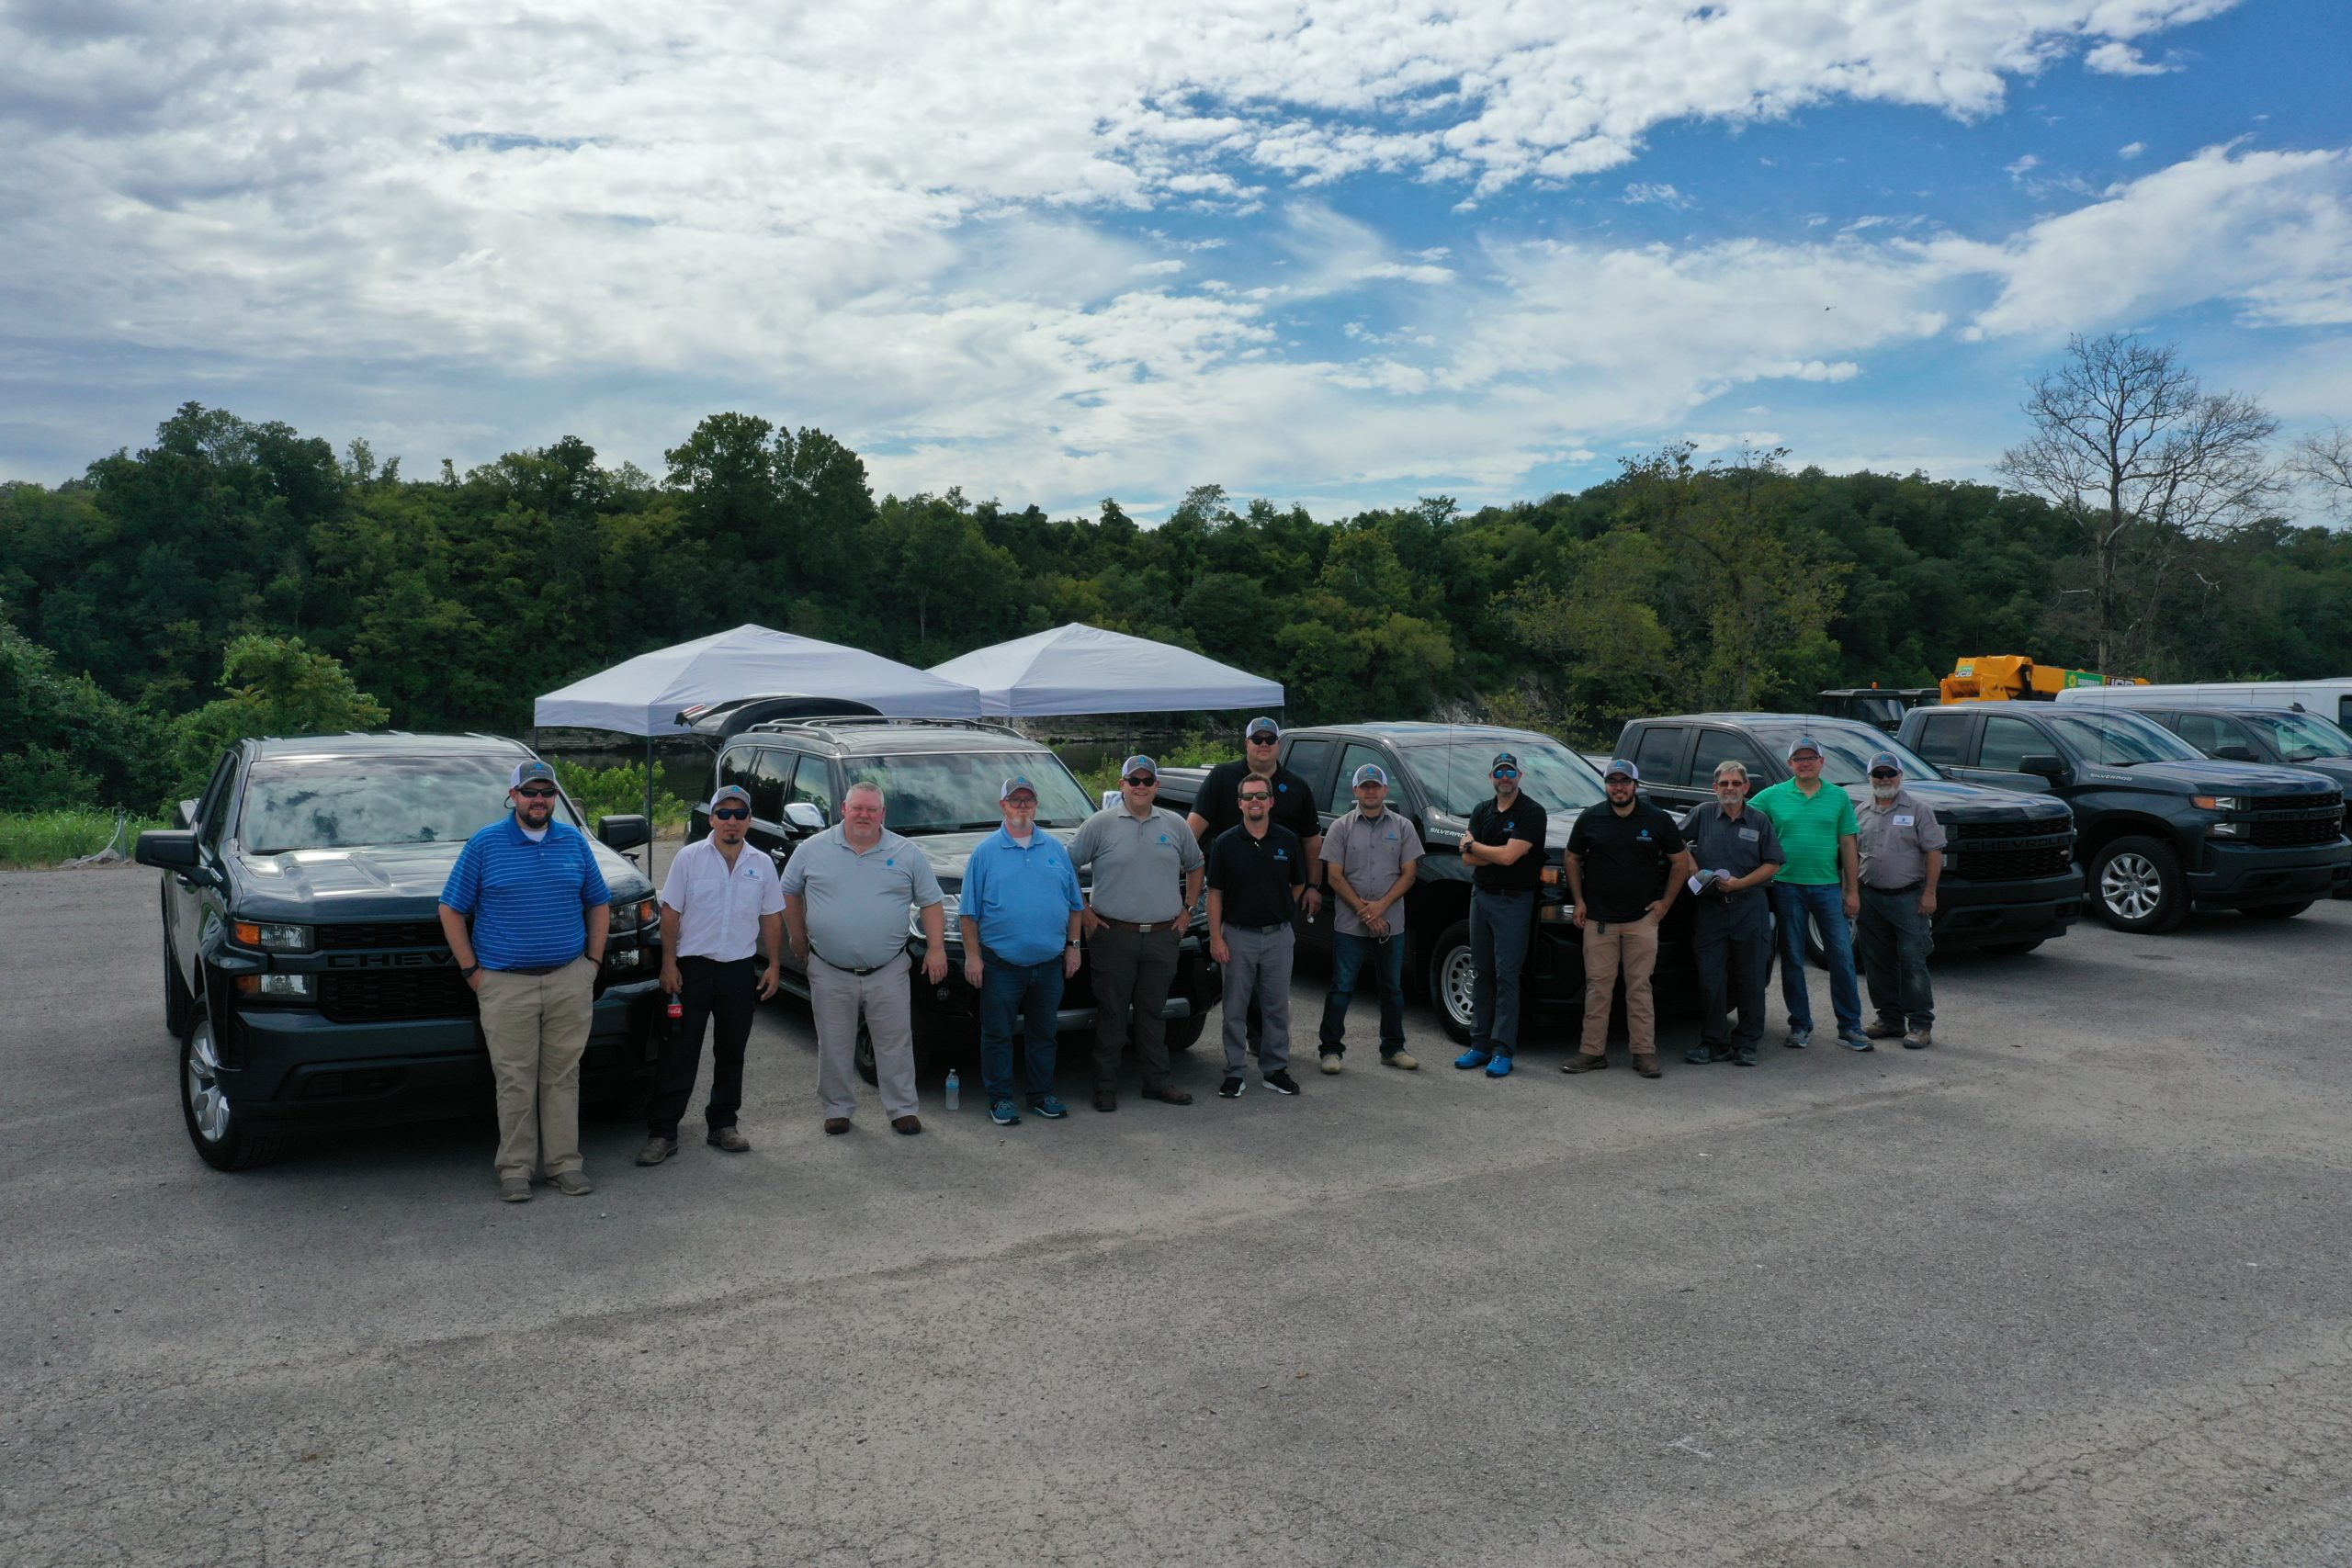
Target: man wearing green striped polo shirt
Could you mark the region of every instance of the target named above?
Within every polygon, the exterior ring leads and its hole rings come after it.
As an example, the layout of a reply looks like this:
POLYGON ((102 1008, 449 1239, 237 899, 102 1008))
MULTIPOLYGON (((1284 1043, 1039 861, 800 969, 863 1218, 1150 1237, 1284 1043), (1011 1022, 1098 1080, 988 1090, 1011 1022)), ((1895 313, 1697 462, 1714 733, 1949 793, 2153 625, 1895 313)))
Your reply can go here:
POLYGON ((1770 888, 1781 948, 1781 984, 1789 1016, 1788 1047, 1804 1049, 1810 1042, 1813 1020, 1806 980, 1804 933, 1808 921, 1819 931, 1830 975, 1831 999, 1839 1042, 1859 1052, 1874 1049, 1861 1025, 1860 993, 1851 941, 1851 923, 1860 908, 1858 821, 1853 804, 1843 789, 1822 780, 1824 755, 1815 737, 1799 734, 1786 751, 1792 778, 1757 793, 1750 804, 1771 820, 1786 856, 1785 865, 1770 888))

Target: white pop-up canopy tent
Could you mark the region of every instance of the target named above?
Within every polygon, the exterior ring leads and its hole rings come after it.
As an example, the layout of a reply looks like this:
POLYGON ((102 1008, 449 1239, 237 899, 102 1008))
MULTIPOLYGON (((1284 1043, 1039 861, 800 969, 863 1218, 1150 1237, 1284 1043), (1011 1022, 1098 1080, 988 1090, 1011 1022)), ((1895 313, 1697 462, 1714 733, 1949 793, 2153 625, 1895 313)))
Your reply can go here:
POLYGON ((932 667, 931 675, 977 689, 988 714, 1007 716, 1098 715, 1282 707, 1283 685, 1174 646, 1076 623, 983 649, 932 667))
POLYGON ((856 700, 891 716, 979 718, 984 709, 976 689, 863 650, 748 625, 639 656, 537 699, 533 719, 536 726, 597 728, 649 738, 685 732, 675 717, 685 707, 756 694, 786 694, 856 700))

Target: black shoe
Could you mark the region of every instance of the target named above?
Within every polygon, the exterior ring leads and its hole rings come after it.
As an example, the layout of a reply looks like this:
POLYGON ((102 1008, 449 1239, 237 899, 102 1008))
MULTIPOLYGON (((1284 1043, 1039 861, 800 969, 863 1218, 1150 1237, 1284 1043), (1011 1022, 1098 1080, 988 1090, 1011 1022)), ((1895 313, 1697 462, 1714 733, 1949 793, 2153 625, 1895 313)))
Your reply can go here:
POLYGON ((1751 1067, 1758 1065, 1758 1056, 1754 1050, 1741 1050, 1735 1053, 1732 1059, 1736 1066, 1751 1067))
POLYGON ((1223 1079, 1217 1091, 1219 1098, 1232 1100, 1239 1098, 1246 1087, 1244 1079, 1238 1076, 1229 1076, 1223 1079))
POLYGON ((1695 1045, 1686 1050, 1683 1059, 1690 1065, 1709 1065, 1731 1060, 1733 1054, 1728 1050, 1718 1051, 1703 1045, 1695 1045))
POLYGON ((1272 1073, 1261 1075, 1263 1083, 1277 1093, 1288 1097, 1297 1097, 1300 1093, 1300 1088, 1286 1069, 1279 1069, 1272 1073))

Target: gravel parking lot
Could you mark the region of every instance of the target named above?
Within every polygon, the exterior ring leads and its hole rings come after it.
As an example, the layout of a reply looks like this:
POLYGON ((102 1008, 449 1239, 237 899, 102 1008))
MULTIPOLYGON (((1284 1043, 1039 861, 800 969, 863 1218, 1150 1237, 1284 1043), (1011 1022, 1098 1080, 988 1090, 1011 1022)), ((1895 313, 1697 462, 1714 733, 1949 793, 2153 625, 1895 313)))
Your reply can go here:
POLYGON ((1941 964, 1936 1050, 1768 1052, 1758 1070, 1682 1066, 1687 1021, 1666 1029, 1667 1077, 1562 1077, 1563 1040, 1538 1038, 1510 1081, 1461 1074, 1427 1011, 1411 1015, 1417 1075, 1374 1066, 1365 1002, 1346 1075, 1218 1103, 1213 1040, 1183 1069, 1198 1104, 1086 1110, 1084 1067, 1064 1072, 1070 1121, 992 1129, 974 1091, 951 1116, 926 1085, 926 1136, 891 1137, 870 1102, 851 1137, 820 1135, 806 1008, 771 1005, 752 1042, 743 1157, 690 1144, 673 1165, 635 1169, 638 1125, 589 1129, 590 1199, 495 1202, 486 1121, 347 1137, 234 1178, 201 1167, 186 1142, 160 1011, 153 874, 122 871, 0 875, 0 1001, 12 1158, 0 1177, 0 1504, 10 1563, 1077 1563, 2316 1564, 2352 1562, 2352 1264, 2345 1005, 2352 903, 2278 926, 2213 917, 2162 939, 2085 928, 2028 959, 1941 964))

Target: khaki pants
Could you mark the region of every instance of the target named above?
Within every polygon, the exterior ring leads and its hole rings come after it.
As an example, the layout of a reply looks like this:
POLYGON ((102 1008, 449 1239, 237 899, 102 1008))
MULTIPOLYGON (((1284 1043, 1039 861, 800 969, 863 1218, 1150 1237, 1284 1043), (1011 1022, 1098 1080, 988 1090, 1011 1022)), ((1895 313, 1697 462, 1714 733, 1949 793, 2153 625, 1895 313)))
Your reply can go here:
POLYGON ((918 1114, 917 1075, 911 1032, 910 958, 902 953, 872 974, 861 976, 811 956, 808 972, 820 1056, 819 1090, 822 1114, 828 1118, 852 1116, 856 1107, 855 1044, 861 1010, 873 1043, 879 1100, 890 1120, 918 1114))
POLYGON ((500 1138, 495 1165, 499 1178, 530 1178, 536 1166, 550 1176, 582 1168, 578 1119, 580 1066, 591 1031, 596 968, 584 956, 546 976, 528 976, 485 969, 480 972, 478 998, 481 1022, 493 1073, 500 1138))
POLYGON ((1637 1057, 1655 1054, 1655 1006, 1650 982, 1657 963, 1659 919, 1652 914, 1634 922, 1593 922, 1584 928, 1583 951, 1586 977, 1582 1049, 1587 1055, 1605 1055, 1610 1012, 1621 966, 1625 979, 1629 1049, 1637 1057))

